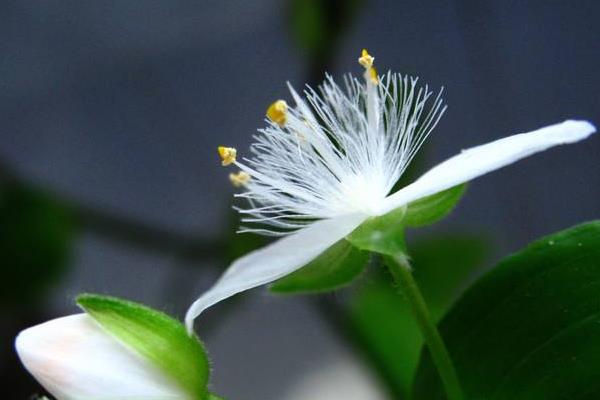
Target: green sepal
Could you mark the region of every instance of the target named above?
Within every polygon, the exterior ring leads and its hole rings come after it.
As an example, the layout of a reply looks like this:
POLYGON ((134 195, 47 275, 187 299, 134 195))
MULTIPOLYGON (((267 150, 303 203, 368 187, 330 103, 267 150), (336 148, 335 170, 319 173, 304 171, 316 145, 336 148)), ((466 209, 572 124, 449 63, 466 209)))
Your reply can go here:
POLYGON ((207 387, 209 375, 209 364, 207 355, 203 345, 197 337, 189 335, 183 325, 178 321, 158 311, 136 303, 117 298, 92 294, 83 294, 77 297, 77 304, 107 332, 116 339, 149 361, 180 385, 185 392, 189 393, 191 399, 198 400, 205 400, 209 398, 207 387))
POLYGON ((368 259, 368 253, 360 250, 355 247, 346 240, 340 240, 315 259, 305 266, 293 273, 277 281, 270 286, 270 291, 276 293, 283 294, 306 293, 317 293, 334 290, 349 283, 363 271, 368 259))
POLYGON ((360 250, 368 251, 388 255, 396 255, 400 253, 406 253, 406 247, 404 239, 404 226, 403 221, 406 211, 406 207, 401 207, 382 216, 369 218, 351 233, 346 239, 360 250))
POLYGON ((458 203, 466 191, 467 184, 462 184, 432 195, 415 201, 409 204, 406 208, 406 212, 404 216, 403 224, 407 227, 418 227, 428 225, 440 220, 448 215, 458 203))

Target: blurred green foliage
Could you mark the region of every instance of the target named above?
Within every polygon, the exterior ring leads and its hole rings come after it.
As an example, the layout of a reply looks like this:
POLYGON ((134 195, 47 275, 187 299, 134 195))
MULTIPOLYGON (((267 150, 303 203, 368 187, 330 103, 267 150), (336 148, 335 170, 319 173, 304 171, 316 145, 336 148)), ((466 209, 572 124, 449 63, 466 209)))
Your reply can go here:
MULTIPOLYGON (((509 257, 471 286, 442 321, 440 328, 456 367, 467 398, 478 399, 548 400, 557 399, 600 399, 600 279, 600 221, 583 224, 540 239, 521 251, 509 257)), ((415 383, 414 399, 445 399, 436 371, 428 354, 424 353, 415 383)))
POLYGON ((289 14, 292 35, 299 48, 308 53, 308 59, 329 59, 329 54, 335 46, 342 33, 350 24, 360 8, 362 0, 291 0, 289 14))
POLYGON ((59 279, 66 270, 71 253, 74 234, 74 225, 70 213, 45 192, 10 182, 0 184, 0 255, 1 259, 0 278, 4 285, 0 293, 0 306, 27 305, 42 297, 46 290, 59 279))

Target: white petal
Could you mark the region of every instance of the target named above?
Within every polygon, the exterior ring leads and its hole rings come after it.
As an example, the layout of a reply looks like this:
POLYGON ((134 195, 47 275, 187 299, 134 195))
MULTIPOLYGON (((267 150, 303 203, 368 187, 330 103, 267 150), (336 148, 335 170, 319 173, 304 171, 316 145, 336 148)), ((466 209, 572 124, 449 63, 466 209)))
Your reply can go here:
POLYGON ((419 199, 439 192, 510 164, 533 154, 557 145, 573 143, 585 139, 597 130, 590 122, 569 120, 564 122, 546 127, 527 133, 518 134, 466 150, 438 165, 426 173, 413 183, 403 188, 385 199, 378 213, 380 215, 419 199))
POLYGON ((53 320, 22 331, 16 339, 15 346, 21 360, 29 372, 58 400, 80 400, 84 399, 105 400, 113 399, 130 400, 191 400, 178 386, 151 364, 104 332, 101 327, 85 314, 78 314, 53 320))
POLYGON ((190 306, 186 316, 187 329, 192 330, 193 320, 204 310, 218 302, 243 291, 274 281, 300 268, 318 256, 329 247, 349 234, 368 217, 362 214, 350 214, 334 218, 318 221, 289 236, 283 238, 263 248, 250 253, 234 262, 212 288, 206 292, 190 306))

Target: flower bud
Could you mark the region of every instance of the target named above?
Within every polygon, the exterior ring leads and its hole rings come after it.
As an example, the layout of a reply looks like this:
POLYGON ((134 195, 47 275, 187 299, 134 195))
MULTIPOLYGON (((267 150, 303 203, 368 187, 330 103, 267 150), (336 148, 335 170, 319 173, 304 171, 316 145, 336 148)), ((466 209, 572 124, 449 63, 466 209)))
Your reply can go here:
POLYGON ((78 314, 53 320, 25 330, 19 334, 16 340, 16 348, 20 358, 27 370, 58 400, 64 400, 90 398, 155 398, 190 399, 177 383, 161 372, 158 368, 106 333, 92 318, 85 314, 78 314))
POLYGON ((109 400, 138 399, 205 400, 210 396, 207 390, 209 370, 207 357, 202 344, 195 336, 190 336, 180 322, 162 313, 138 304, 115 298, 95 295, 83 295, 78 298, 78 304, 87 312, 53 320, 22 331, 15 340, 15 347, 24 367, 58 400, 98 399, 109 400))

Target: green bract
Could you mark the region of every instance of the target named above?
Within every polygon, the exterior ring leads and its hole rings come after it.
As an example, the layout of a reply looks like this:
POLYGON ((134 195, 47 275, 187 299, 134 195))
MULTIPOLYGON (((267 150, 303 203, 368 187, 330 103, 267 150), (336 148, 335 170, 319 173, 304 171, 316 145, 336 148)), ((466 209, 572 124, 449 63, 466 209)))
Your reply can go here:
POLYGON ((83 294, 78 297, 77 303, 108 333, 143 357, 151 362, 168 376, 180 384, 183 389, 190 395, 190 399, 203 400, 210 398, 207 389, 209 374, 209 364, 205 349, 196 336, 189 336, 184 326, 178 321, 160 312, 133 302, 111 297, 89 294, 83 294))
POLYGON ((271 291, 277 293, 284 293, 321 292, 335 289, 348 283, 356 277, 364 270, 368 257, 368 253, 359 250, 355 247, 345 240, 341 240, 327 250, 320 256, 301 269, 275 282, 270 288, 271 291))
POLYGON ((385 215, 368 219, 349 235, 346 239, 359 249, 378 253, 390 255, 405 251, 404 235, 405 227, 403 223, 404 216, 406 215, 406 207, 402 207, 385 215))
POLYGON ((462 184, 441 192, 410 203, 407 207, 403 222, 406 227, 417 227, 431 224, 440 220, 449 214, 464 194, 468 184, 462 184))
MULTIPOLYGON (((600 399, 599 372, 600 364, 600 220, 581 225, 540 239, 518 253, 507 258, 470 288, 445 317, 440 327, 458 372, 466 397, 470 399, 510 400, 600 399)), ((445 399, 434 367, 426 352, 422 358, 415 383, 414 399, 445 399)))

